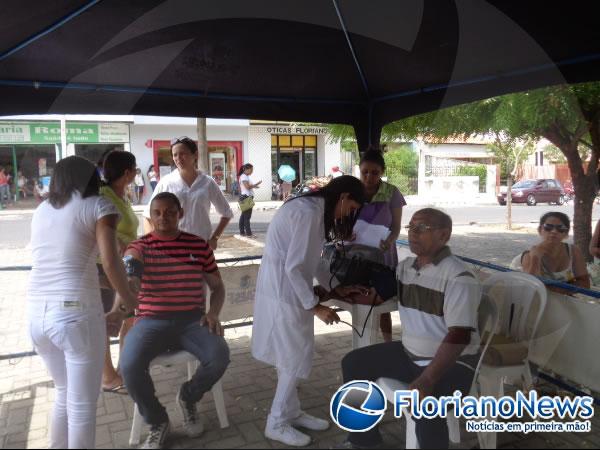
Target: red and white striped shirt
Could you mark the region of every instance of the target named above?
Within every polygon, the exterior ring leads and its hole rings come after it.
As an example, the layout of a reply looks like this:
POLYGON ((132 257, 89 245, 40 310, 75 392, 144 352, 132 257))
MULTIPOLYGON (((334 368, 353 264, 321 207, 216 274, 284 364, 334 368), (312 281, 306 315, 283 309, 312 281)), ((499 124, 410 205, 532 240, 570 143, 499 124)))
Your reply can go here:
POLYGON ((192 234, 181 232, 178 236, 172 239, 166 239, 150 233, 131 243, 127 248, 137 251, 142 258, 144 267, 138 299, 139 303, 136 313, 136 317, 148 317, 164 319, 201 317, 205 313, 206 305, 206 294, 204 290, 204 273, 213 273, 218 270, 213 252, 206 241, 192 234))

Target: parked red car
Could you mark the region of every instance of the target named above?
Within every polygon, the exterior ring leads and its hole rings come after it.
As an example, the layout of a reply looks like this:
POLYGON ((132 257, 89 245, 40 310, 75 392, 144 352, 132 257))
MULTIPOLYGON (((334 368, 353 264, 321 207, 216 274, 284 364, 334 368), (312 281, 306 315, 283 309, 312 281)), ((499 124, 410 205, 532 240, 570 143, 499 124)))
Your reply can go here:
MULTIPOLYGON (((538 203, 543 202, 553 203, 560 205, 565 204, 565 192, 560 182, 554 179, 540 179, 536 180, 523 180, 513 185, 511 190, 513 203, 526 203, 530 206, 534 206, 538 203)), ((501 205, 506 205, 506 193, 502 193, 497 196, 498 203, 501 205)))

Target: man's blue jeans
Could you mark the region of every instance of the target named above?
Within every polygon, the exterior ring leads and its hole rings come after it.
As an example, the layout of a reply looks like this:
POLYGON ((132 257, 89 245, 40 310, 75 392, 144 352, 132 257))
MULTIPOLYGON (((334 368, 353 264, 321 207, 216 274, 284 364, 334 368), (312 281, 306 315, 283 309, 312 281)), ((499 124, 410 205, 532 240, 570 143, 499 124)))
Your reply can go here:
POLYGON ((167 412, 156 396, 153 382, 149 372, 149 364, 156 357, 168 351, 185 350, 195 356, 202 363, 192 378, 181 386, 181 397, 186 402, 198 402, 223 375, 230 361, 228 345, 223 337, 210 333, 208 327, 201 326, 199 320, 195 319, 193 321, 180 319, 168 320, 144 318, 138 321, 127 335, 120 361, 121 370, 128 392, 138 407, 140 413, 148 425, 157 425, 168 421, 167 412))

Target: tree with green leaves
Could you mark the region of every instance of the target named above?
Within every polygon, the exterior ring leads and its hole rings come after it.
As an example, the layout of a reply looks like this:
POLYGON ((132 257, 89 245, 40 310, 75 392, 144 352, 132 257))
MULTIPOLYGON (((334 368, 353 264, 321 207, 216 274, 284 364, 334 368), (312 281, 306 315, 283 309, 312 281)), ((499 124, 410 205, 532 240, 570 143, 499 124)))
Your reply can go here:
POLYGON ((567 160, 575 191, 574 242, 589 259, 588 245, 591 239, 591 222, 593 202, 598 190, 598 167, 600 156, 600 82, 570 85, 558 85, 526 92, 510 94, 411 117, 388 125, 383 129, 382 140, 400 139, 407 141, 419 138, 442 141, 449 138, 467 138, 474 135, 501 133, 508 138, 516 140, 538 140, 544 137, 560 150, 567 160), (583 147, 589 151, 588 164, 580 151, 583 147))

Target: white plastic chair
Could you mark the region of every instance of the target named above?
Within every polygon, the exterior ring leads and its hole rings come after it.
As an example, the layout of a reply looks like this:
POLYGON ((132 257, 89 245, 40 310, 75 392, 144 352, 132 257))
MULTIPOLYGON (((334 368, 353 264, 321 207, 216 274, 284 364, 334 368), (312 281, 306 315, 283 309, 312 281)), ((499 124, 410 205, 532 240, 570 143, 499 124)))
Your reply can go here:
MULTIPOLYGON (((490 331, 485 342, 484 341, 480 357, 475 372, 472 385, 469 391, 470 395, 475 395, 477 391, 477 386, 480 369, 485 354, 491 342, 493 335, 493 331, 497 328, 498 320, 498 312, 493 301, 490 300, 483 294, 480 304, 478 315, 478 322, 479 330, 482 337, 485 330, 490 331)), ((393 404, 394 400, 394 392, 398 390, 408 390, 409 383, 405 383, 395 379, 387 378, 379 378, 376 383, 384 392, 388 401, 393 404)), ((406 449, 420 449, 416 434, 416 423, 413 419, 409 410, 405 408, 403 412, 406 420, 406 449)), ((461 443, 459 419, 453 415, 448 415, 447 422, 450 442, 457 444, 461 443)), ((488 441, 483 433, 478 433, 480 448, 496 448, 494 447, 488 447, 488 441)))
MULTIPOLYGON (((188 373, 188 379, 191 379, 197 369, 199 362, 193 355, 185 351, 180 351, 172 353, 166 353, 157 357, 150 362, 150 367, 157 366, 169 367, 178 364, 187 363, 188 373)), ((224 397, 221 381, 219 380, 211 389, 217 413, 221 428, 228 428, 229 424, 225 406, 224 397)), ((140 441, 143 418, 139 412, 137 404, 135 404, 131 431, 129 441, 129 446, 135 446, 139 445, 140 441)))
MULTIPOLYGON (((520 272, 494 273, 483 282, 483 293, 493 299, 499 312, 499 323, 497 333, 507 337, 515 342, 524 344, 527 349, 527 355, 520 364, 512 365, 494 366, 486 364, 481 365, 479 377, 481 389, 481 395, 499 398, 504 396, 504 384, 518 384, 522 382, 524 389, 530 389, 533 385, 533 378, 529 360, 529 355, 532 343, 536 336, 536 332, 547 303, 547 290, 544 284, 534 276, 520 272), (539 308, 532 327, 530 317, 534 302, 537 297, 539 304, 539 308)), ((496 445, 496 433, 486 433, 487 445, 494 449, 496 445)))
POLYGON ((537 328, 545 309, 547 301, 547 290, 545 286, 540 280, 529 274, 518 272, 506 272, 493 274, 483 282, 483 292, 495 301, 499 314, 499 327, 496 333, 511 338, 514 342, 527 344, 527 356, 519 365, 505 366, 493 366, 482 364, 481 373, 482 383, 491 385, 486 389, 486 395, 493 395, 500 397, 504 395, 503 384, 514 383, 524 380, 524 387, 529 388, 533 385, 532 374, 528 358, 531 343, 535 339, 537 328), (539 301, 539 307, 532 327, 530 316, 536 296, 539 301))

